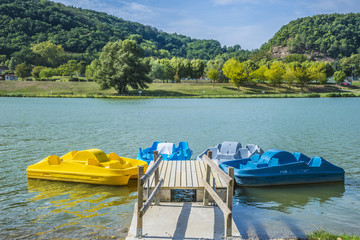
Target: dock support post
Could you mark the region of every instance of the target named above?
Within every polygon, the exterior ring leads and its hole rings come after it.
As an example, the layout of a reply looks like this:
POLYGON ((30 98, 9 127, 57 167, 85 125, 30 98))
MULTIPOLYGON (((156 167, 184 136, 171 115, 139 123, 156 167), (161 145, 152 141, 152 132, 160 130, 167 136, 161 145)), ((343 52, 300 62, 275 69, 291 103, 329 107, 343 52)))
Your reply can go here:
MULTIPOLYGON (((157 186, 158 185, 160 176, 159 171, 159 166, 155 171, 155 176, 154 174, 155 180, 155 186, 157 186)), ((160 201, 160 195, 161 194, 157 193, 154 200, 155 204, 155 205, 159 205, 160 201)), ((154 151, 154 164, 155 164, 159 157, 159 155, 158 151, 154 151)))
POLYGON ((140 238, 141 236, 142 238, 142 221, 141 210, 143 206, 143 185, 141 179, 141 178, 144 174, 144 166, 139 166, 138 169, 138 193, 137 212, 137 222, 136 237, 140 238))
MULTIPOLYGON (((204 195, 203 204, 205 206, 207 206, 209 202, 209 193, 206 189, 205 187, 204 191, 204 195)), ((205 179, 208 184, 210 185, 210 174, 211 168, 207 163, 206 165, 206 179, 205 179)), ((210 158, 208 159, 212 159, 212 153, 213 152, 209 151, 208 150, 207 155, 210 158)))
POLYGON ((234 183, 234 168, 230 166, 228 174, 232 179, 232 181, 230 181, 227 187, 227 195, 226 204, 230 211, 230 213, 226 216, 225 217, 225 237, 229 237, 232 236, 232 209, 233 201, 234 183))

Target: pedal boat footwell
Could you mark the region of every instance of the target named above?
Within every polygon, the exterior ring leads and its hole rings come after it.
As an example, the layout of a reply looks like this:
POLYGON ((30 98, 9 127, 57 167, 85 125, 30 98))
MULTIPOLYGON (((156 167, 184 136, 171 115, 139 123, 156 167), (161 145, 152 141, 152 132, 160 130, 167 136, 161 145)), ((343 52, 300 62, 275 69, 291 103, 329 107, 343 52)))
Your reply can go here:
POLYGON ((148 164, 144 161, 121 157, 114 153, 106 154, 101 150, 96 148, 79 151, 72 151, 61 157, 54 155, 49 156, 37 163, 29 166, 27 169, 27 177, 34 179, 41 179, 85 183, 105 185, 127 185, 130 178, 137 178, 138 174, 138 166, 143 165, 146 171, 148 164))

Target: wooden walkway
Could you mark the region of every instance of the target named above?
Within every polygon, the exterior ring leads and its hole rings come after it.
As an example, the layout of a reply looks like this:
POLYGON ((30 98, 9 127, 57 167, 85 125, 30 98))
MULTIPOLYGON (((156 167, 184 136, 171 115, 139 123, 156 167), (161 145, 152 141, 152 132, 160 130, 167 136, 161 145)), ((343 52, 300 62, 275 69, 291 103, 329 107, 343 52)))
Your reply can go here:
MULTIPOLYGON (((189 160, 184 161, 162 161, 159 167, 160 171, 160 178, 164 178, 164 182, 161 188, 160 201, 171 201, 171 190, 178 189, 192 189, 196 191, 196 201, 202 201, 204 189, 204 185, 201 180, 201 178, 205 179, 206 170, 205 161, 189 160)), ((215 188, 219 195, 225 198, 225 195, 221 193, 223 193, 227 186, 225 181, 220 178, 216 173, 214 175, 211 171, 210 180, 211 178, 210 185, 214 188, 213 184, 215 181, 215 188)), ((150 185, 150 189, 153 189, 155 187, 155 183, 154 176, 152 176, 149 181, 150 185)), ((149 166, 150 169, 154 162, 152 161, 149 166)))

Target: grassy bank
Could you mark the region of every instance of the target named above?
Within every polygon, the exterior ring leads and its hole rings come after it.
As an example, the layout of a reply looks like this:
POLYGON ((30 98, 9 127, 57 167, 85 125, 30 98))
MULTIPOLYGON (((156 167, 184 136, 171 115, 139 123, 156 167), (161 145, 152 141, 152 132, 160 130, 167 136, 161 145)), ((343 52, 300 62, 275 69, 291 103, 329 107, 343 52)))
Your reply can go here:
POLYGON ((322 230, 319 230, 307 235, 307 239, 312 240, 340 240, 338 239, 345 240, 360 240, 360 237, 355 235, 351 235, 345 234, 338 235, 329 233, 322 230))
POLYGON ((244 86, 239 89, 228 83, 220 83, 214 84, 203 82, 199 83, 193 82, 184 82, 179 84, 171 83, 154 83, 150 84, 148 89, 142 90, 141 95, 138 90, 130 89, 129 93, 122 95, 118 95, 114 89, 106 90, 101 90, 98 84, 94 82, 74 82, 52 81, 0 81, 0 96, 10 96, 49 97, 87 97, 132 98, 145 97, 154 98, 152 97, 201 98, 233 98, 242 97, 246 98, 251 97, 331 97, 345 96, 350 97, 360 96, 360 86, 353 86, 352 88, 340 87, 332 84, 324 85, 311 85, 306 88, 302 89, 294 87, 289 87, 285 85, 275 88, 262 84, 244 86))

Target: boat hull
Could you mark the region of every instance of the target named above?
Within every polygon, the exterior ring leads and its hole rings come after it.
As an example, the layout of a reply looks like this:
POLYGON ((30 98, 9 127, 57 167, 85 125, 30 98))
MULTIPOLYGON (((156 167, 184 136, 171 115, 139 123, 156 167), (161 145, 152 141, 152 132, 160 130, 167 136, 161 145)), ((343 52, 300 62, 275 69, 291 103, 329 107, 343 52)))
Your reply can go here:
POLYGON ((255 187, 272 186, 285 185, 306 184, 315 183, 338 182, 344 182, 344 173, 324 173, 322 174, 314 173, 312 174, 288 174, 280 175, 258 176, 243 176, 239 175, 235 176, 235 181, 238 186, 249 187, 255 187))
MULTIPOLYGON (((271 161, 265 163, 264 159, 265 153, 262 157, 264 158, 255 162, 250 159, 244 159, 231 161, 220 164, 220 167, 228 174, 230 166, 234 168, 234 175, 237 186, 249 186, 253 187, 270 186, 282 185, 301 184, 314 183, 337 182, 343 182, 345 173, 343 169, 332 164, 321 158, 315 157, 310 161, 298 161, 294 158, 289 160, 289 156, 294 156, 287 152, 287 159, 282 159, 280 154, 278 155, 279 159, 277 158, 274 159, 276 163, 272 166, 271 161)), ((285 153, 278 151, 274 151, 271 153, 285 153)))
POLYGON ((106 185, 127 185, 130 179, 138 177, 138 166, 144 166, 144 170, 146 171, 148 164, 144 161, 121 157, 120 157, 114 153, 107 155, 98 149, 91 149, 87 150, 70 152, 60 158, 54 155, 49 156, 37 163, 29 166, 27 169, 27 177, 33 179, 38 179, 73 182, 106 185))

